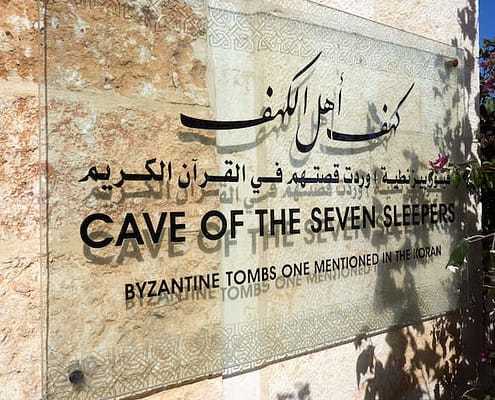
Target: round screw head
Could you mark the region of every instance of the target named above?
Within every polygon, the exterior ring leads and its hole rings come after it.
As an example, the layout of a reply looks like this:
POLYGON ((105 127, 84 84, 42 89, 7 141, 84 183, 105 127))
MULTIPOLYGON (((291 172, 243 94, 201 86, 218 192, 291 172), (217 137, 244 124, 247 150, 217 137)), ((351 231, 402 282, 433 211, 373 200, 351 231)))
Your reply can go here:
POLYGON ((80 370, 76 370, 72 372, 71 372, 69 376, 69 381, 74 385, 76 385, 82 383, 84 379, 84 373, 80 370))

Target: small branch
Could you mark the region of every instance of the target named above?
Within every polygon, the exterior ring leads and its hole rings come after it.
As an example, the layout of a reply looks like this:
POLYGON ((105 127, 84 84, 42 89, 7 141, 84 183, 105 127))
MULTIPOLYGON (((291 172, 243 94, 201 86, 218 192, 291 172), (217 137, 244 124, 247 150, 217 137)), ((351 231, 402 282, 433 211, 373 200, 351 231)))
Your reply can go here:
MULTIPOLYGON (((495 240, 495 232, 492 233, 484 235, 479 235, 481 234, 471 236, 464 239, 466 240, 470 243, 473 243, 482 240, 486 239, 493 236, 495 240)), ((492 244, 492 250, 495 249, 493 242, 492 244)), ((495 244, 495 241, 494 242, 495 244)))

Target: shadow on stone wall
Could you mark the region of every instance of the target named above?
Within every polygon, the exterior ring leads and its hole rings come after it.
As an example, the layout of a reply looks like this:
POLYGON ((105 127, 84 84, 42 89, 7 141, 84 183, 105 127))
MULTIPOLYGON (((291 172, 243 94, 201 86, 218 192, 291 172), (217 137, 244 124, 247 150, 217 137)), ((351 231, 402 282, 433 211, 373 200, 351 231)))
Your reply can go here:
MULTIPOLYGON (((460 399, 468 388, 468 382, 475 378, 483 345, 481 303, 481 283, 480 271, 474 266, 479 260, 480 249, 471 249, 469 268, 469 282, 466 291, 467 305, 456 311, 437 318, 431 324, 421 323, 388 332, 385 339, 391 350, 386 359, 381 359, 376 354, 372 338, 361 336, 355 340, 355 346, 359 353, 356 364, 357 387, 364 386, 364 400, 378 399, 383 400, 432 398, 429 393, 433 393, 435 399, 442 400, 460 399), (424 327, 429 325, 428 332, 424 327)), ((478 45, 476 41, 477 21, 476 0, 469 0, 468 6, 457 11, 458 22, 466 42, 470 45, 470 49, 464 48, 464 70, 463 77, 466 96, 465 104, 479 103, 478 87, 473 87, 472 76, 476 60, 474 52, 478 45)), ((458 162, 463 160, 463 155, 472 156, 473 132, 478 128, 473 126, 466 112, 461 125, 456 130, 444 132, 442 142, 436 143, 444 153, 450 151, 452 161, 458 162)), ((475 232, 474 224, 478 217, 475 212, 465 208, 462 217, 466 224, 464 232, 475 232)), ((409 282, 410 292, 407 296, 415 296, 414 282, 409 282)), ((443 119, 447 124, 452 117, 447 111, 443 119)), ((459 43, 457 39, 453 39, 451 45, 458 47, 459 43)), ((463 101, 461 94, 457 101, 463 101)), ((427 237, 423 239, 427 244, 427 237)))
POLYGON ((295 385, 295 390, 281 393, 277 394, 276 400, 311 400, 310 383, 305 383, 303 384, 299 384, 295 385))
POLYGON ((392 349, 385 360, 380 360, 375 353, 375 348, 371 338, 361 338, 355 341, 356 348, 360 351, 356 365, 357 385, 364 385, 364 400, 378 399, 382 400, 409 399, 413 400, 427 398, 431 398, 428 394, 433 393, 436 400, 459 399, 465 390, 466 375, 466 361, 463 357, 464 353, 463 347, 462 316, 458 311, 434 320, 429 331, 425 331, 425 325, 422 323, 389 332, 386 337, 386 342, 392 349), (418 336, 425 340, 418 341, 418 336))

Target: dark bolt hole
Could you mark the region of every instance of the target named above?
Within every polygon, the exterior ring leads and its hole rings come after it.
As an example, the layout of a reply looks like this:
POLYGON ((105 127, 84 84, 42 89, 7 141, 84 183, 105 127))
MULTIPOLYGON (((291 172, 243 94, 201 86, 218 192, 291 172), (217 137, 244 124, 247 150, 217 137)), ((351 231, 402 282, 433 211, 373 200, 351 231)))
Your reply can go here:
POLYGON ((82 371, 78 370, 74 370, 76 371, 71 372, 69 376, 69 380, 72 384, 76 385, 81 383, 84 379, 84 375, 82 371))

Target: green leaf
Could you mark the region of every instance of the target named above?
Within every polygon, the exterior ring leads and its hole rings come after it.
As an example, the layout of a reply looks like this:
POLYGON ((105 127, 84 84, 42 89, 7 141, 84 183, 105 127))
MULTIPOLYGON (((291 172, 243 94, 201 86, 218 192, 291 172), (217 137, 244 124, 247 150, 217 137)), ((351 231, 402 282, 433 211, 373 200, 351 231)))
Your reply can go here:
POLYGON ((457 167, 452 172, 451 178, 453 183, 454 187, 458 188, 461 182, 461 176, 457 167))
POLYGON ((491 114, 495 112, 495 99, 487 99, 484 104, 484 106, 489 114, 491 114))
POLYGON ((483 181, 483 176, 481 171, 479 167, 477 166, 472 168, 470 176, 474 186, 477 188, 481 187, 481 185, 483 181))
POLYGON ((448 261, 447 266, 451 265, 461 267, 464 262, 469 250, 469 243, 466 239, 462 239, 461 241, 453 250, 448 261))

